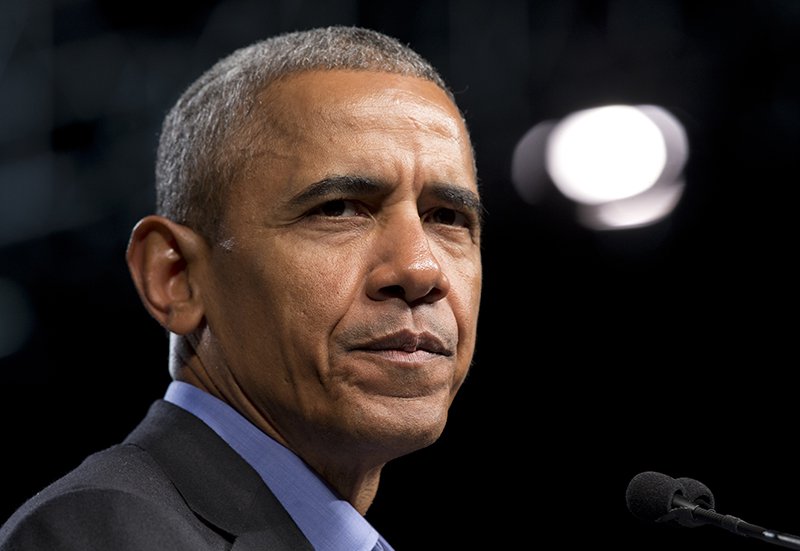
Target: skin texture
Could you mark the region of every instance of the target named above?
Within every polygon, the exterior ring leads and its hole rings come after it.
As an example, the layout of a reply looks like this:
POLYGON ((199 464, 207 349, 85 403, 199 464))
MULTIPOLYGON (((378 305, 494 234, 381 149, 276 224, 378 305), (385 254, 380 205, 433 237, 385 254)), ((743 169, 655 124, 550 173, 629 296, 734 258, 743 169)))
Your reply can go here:
POLYGON ((480 210, 471 144, 460 114, 443 90, 423 79, 378 72, 314 71, 288 76, 263 92, 242 145, 253 150, 239 180, 229 187, 220 240, 211 244, 188 228, 154 215, 144 218, 133 231, 127 258, 139 293, 151 314, 172 333, 171 368, 174 377, 198 386, 229 403, 260 428, 299 455, 342 496, 364 514, 374 498, 384 463, 433 443, 443 431, 450 406, 469 369, 473 357, 481 289, 480 210))

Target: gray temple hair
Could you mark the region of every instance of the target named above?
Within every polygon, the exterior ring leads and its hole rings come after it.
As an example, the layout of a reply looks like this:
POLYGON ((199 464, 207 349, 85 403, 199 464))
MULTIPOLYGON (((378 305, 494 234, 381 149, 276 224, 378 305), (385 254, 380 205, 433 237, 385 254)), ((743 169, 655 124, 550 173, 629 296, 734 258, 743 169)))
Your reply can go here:
POLYGON ((453 95, 435 68, 417 53, 393 38, 372 30, 355 27, 333 26, 278 35, 237 50, 215 64, 188 87, 165 117, 159 141, 156 164, 156 210, 158 214, 190 227, 208 239, 217 240, 228 186, 244 166, 250 148, 243 141, 249 114, 255 105, 257 95, 278 79, 294 73, 312 70, 364 70, 393 73, 421 78, 435 83, 453 99, 453 95))

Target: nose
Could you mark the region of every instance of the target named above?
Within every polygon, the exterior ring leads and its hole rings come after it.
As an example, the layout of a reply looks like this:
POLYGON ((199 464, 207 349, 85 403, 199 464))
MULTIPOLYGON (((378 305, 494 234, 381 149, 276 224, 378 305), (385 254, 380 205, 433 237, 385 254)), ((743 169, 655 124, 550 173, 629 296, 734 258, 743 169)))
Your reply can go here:
POLYGON ((445 297, 449 291, 450 283, 440 262, 431 246, 430 238, 426 233, 421 218, 416 213, 407 217, 400 223, 390 224, 383 227, 377 240, 377 263, 370 272, 367 287, 368 296, 374 300, 384 300, 399 298, 411 305, 435 302, 445 297))

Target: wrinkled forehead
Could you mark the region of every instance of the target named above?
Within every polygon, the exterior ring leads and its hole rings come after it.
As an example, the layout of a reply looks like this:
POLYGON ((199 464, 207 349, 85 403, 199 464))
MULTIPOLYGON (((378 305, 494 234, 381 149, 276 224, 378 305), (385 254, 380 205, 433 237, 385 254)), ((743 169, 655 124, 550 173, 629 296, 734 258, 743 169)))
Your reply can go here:
POLYGON ((285 77, 263 91, 258 102, 266 109, 268 122, 285 137, 306 137, 323 126, 339 128, 343 131, 369 128, 415 130, 432 132, 446 139, 469 143, 469 137, 461 114, 447 93, 434 83, 421 78, 382 72, 338 70, 302 72, 285 77), (386 116, 392 113, 391 122, 386 116))

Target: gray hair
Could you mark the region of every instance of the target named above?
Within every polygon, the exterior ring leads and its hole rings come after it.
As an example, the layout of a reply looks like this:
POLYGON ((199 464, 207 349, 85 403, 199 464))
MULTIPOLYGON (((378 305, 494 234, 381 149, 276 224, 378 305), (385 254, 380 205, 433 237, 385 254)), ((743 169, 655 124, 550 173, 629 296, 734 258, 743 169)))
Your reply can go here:
POLYGON ((186 89, 164 120, 158 148, 156 167, 156 205, 158 214, 190 227, 211 240, 217 238, 228 184, 233 182, 245 163, 248 147, 242 147, 241 134, 245 131, 249 113, 256 103, 256 96, 272 83, 290 74, 312 70, 364 70, 393 73, 421 78, 435 83, 453 99, 451 92, 435 68, 418 54, 395 39, 375 31, 356 27, 334 26, 281 34, 237 50, 215 64, 186 89))

